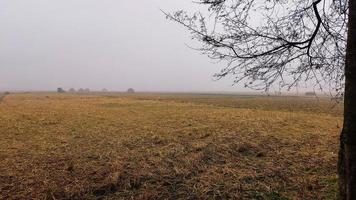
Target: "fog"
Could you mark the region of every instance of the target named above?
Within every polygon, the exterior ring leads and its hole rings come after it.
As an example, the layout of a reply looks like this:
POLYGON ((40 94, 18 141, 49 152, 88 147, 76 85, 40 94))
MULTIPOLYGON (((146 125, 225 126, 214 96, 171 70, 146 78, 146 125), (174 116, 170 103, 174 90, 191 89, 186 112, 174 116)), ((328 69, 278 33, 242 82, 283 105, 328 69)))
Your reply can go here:
POLYGON ((0 5, 0 90, 54 90, 58 87, 69 88, 90 88, 95 91, 104 88, 116 91, 121 91, 131 87, 138 91, 183 91, 187 92, 200 91, 210 92, 227 91, 248 91, 239 86, 232 86, 232 79, 214 81, 213 74, 225 66, 221 63, 216 63, 198 52, 187 47, 187 45, 193 46, 198 44, 191 40, 188 32, 179 25, 167 20, 160 10, 172 11, 180 9, 196 10, 191 0, 155 0, 135 1, 113 0, 63 0, 59 1, 37 0, 1 0, 0 5))

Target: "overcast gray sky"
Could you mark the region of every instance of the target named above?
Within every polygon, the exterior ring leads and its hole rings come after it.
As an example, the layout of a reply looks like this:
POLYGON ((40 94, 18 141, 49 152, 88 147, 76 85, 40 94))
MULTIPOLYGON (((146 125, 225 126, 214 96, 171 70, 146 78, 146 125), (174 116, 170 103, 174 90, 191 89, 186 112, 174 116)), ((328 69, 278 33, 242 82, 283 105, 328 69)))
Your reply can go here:
POLYGON ((103 88, 120 91, 132 87, 139 91, 240 91, 241 87, 236 86, 232 87, 232 80, 213 81, 212 75, 223 67, 223 64, 218 64, 186 46, 186 44, 195 46, 187 31, 179 25, 167 20, 159 9, 170 11, 182 9, 196 10, 191 0, 150 0, 138 1, 114 0, 0 0, 0 90, 54 90, 58 87, 69 88, 90 88, 94 90, 99 90, 103 88))

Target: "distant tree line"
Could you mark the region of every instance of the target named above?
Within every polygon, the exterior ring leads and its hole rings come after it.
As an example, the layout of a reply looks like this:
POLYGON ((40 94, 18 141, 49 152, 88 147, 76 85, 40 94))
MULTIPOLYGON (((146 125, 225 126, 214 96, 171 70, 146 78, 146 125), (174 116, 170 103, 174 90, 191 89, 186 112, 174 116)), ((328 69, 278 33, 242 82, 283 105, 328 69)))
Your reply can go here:
MULTIPOLYGON (((70 88, 68 91, 70 93, 76 93, 74 92, 83 93, 88 93, 92 91, 88 88, 80 88, 77 90, 74 88, 70 88)), ((64 93, 68 92, 66 90, 61 87, 59 87, 58 89, 57 87, 57 92, 60 93, 64 93)), ((130 88, 125 92, 130 93, 135 93, 135 90, 132 88, 130 88)), ((104 88, 100 91, 103 92, 108 92, 109 90, 105 88, 104 88)))

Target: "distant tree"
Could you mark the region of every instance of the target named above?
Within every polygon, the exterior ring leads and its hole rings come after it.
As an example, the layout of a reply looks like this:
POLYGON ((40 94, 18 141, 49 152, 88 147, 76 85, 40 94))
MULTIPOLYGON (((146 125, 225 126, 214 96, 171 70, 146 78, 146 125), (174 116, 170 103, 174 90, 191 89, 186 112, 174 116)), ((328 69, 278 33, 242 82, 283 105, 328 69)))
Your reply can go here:
POLYGON ((308 96, 316 96, 316 93, 314 92, 306 92, 305 95, 308 96))
POLYGON ((135 93, 135 90, 133 88, 129 88, 127 91, 127 93, 135 93))
POLYGON ((4 94, 5 96, 11 94, 9 93, 11 92, 8 91, 4 92, 4 94))
POLYGON ((69 92, 74 93, 75 91, 75 89, 74 88, 70 88, 69 91, 69 92))
POLYGON ((62 88, 57 88, 57 92, 60 93, 65 93, 66 91, 62 88))
POLYGON ((86 91, 82 88, 80 88, 79 90, 78 88, 78 92, 82 93, 86 91))
POLYGON ((83 90, 85 91, 83 92, 89 93, 91 91, 89 90, 91 89, 87 88, 83 90))
POLYGON ((282 94, 282 92, 280 91, 276 91, 275 94, 277 96, 281 96, 282 94))
POLYGON ((170 14, 165 13, 168 18, 186 27, 191 33, 193 38, 201 42, 202 46, 196 49, 212 58, 226 63, 226 67, 215 75, 217 79, 230 75, 235 78, 234 83, 244 82, 246 87, 256 89, 269 90, 275 83, 288 89, 303 81, 313 82, 318 89, 327 88, 336 91, 337 96, 344 96, 344 126, 341 134, 338 166, 339 178, 339 197, 343 200, 356 200, 356 0, 296 0, 292 1, 270 0, 196 0, 202 5, 207 6, 208 10, 191 15, 184 11, 180 11, 170 14))
POLYGON ((103 87, 102 92, 108 92, 108 91, 105 87, 104 89, 103 87))

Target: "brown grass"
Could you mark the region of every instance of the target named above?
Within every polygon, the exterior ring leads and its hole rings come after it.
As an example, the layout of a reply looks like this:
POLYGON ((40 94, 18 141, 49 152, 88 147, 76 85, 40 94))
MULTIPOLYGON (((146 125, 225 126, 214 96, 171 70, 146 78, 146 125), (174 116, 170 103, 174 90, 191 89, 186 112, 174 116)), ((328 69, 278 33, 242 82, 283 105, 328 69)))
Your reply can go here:
POLYGON ((149 95, 149 94, 94 96, 43 94, 16 94, 7 96, 5 101, 0 105, 0 199, 335 199, 337 179, 336 172, 338 137, 342 120, 340 106, 326 100, 283 98, 185 95, 149 95))

